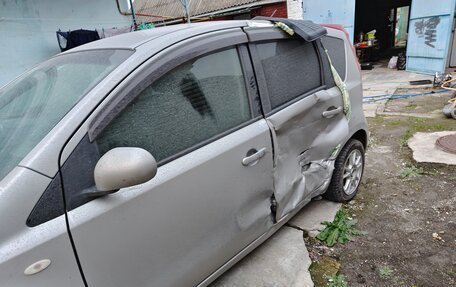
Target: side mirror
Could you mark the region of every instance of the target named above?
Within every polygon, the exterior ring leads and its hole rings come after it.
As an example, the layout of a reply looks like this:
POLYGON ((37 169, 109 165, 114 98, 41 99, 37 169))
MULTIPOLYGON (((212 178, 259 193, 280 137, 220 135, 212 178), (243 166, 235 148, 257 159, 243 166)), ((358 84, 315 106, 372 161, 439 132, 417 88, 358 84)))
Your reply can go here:
POLYGON ((152 179, 157 174, 157 164, 155 158, 147 151, 141 148, 127 147, 121 147, 112 149, 102 156, 95 166, 94 176, 96 187, 98 191, 116 191, 121 188, 128 187, 144 183, 152 179))

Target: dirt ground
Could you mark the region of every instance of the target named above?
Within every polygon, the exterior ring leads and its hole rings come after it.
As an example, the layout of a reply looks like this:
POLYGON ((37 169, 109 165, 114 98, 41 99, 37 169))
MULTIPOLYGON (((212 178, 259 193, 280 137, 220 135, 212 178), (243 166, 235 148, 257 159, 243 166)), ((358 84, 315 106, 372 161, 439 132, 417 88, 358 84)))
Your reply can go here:
MULTIPOLYGON (((363 181, 358 194, 354 200, 344 206, 349 212, 351 216, 358 219, 357 229, 367 231, 367 235, 358 237, 344 245, 338 244, 332 248, 328 248, 316 240, 309 237, 305 238, 311 257, 316 264, 329 261, 344 275, 349 286, 456 286, 456 166, 450 166, 434 164, 418 164, 414 162, 406 142, 417 131, 430 131, 456 130, 456 120, 447 119, 435 112, 440 109, 451 95, 447 93, 392 101, 387 103, 385 111, 423 113, 436 113, 436 118, 427 118, 386 115, 368 119, 371 136, 366 157, 366 166, 363 181)), ((327 285, 317 278, 320 274, 314 271, 312 275, 317 287, 327 285)))

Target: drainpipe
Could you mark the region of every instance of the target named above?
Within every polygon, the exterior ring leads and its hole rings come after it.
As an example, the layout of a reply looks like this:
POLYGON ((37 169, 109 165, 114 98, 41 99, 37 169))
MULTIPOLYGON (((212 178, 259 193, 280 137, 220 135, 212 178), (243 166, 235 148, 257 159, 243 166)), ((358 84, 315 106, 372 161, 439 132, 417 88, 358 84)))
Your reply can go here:
POLYGON ((190 15, 189 4, 189 0, 181 0, 181 2, 184 7, 187 20, 187 23, 191 23, 190 15))
POLYGON ((135 28, 135 30, 137 26, 135 13, 133 5, 133 1, 131 0, 129 0, 130 5, 132 14, 133 22, 135 28))

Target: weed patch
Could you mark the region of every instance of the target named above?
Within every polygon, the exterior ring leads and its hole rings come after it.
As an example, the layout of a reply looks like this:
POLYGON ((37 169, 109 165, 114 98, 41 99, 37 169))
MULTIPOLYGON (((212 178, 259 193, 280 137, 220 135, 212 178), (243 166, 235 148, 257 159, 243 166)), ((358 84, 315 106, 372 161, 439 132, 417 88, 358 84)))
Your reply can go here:
POLYGON ((420 176, 424 174, 424 170, 413 165, 405 166, 400 175, 400 177, 404 179, 407 178, 415 178, 420 176))
POLYGON ((337 213, 333 222, 322 222, 323 225, 326 225, 325 229, 318 234, 316 238, 324 242, 327 246, 332 247, 337 243, 341 243, 343 244, 351 240, 352 236, 364 235, 368 233, 355 229, 354 226, 358 221, 349 217, 348 216, 345 210, 341 209, 337 213))
POLYGON ((327 282, 326 287, 348 287, 348 285, 345 279, 345 276, 341 275, 334 275, 326 279, 329 281, 327 282))
POLYGON ((383 266, 379 269, 379 275, 384 279, 390 279, 393 275, 393 270, 387 265, 383 266))

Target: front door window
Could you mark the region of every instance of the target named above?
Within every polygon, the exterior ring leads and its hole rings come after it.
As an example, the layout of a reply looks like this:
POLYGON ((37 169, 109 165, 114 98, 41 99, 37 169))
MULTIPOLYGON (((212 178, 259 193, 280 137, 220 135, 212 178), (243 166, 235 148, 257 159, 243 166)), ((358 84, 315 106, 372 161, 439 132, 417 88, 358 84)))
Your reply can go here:
POLYGON ((175 68, 143 91, 108 127, 96 140, 102 154, 115 147, 140 147, 149 151, 159 162, 172 157, 209 139, 248 121, 251 117, 247 94, 241 66, 236 48, 231 48, 195 59, 175 68))

